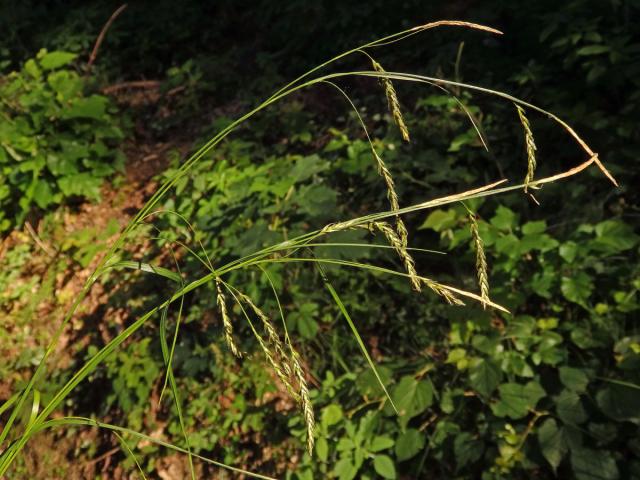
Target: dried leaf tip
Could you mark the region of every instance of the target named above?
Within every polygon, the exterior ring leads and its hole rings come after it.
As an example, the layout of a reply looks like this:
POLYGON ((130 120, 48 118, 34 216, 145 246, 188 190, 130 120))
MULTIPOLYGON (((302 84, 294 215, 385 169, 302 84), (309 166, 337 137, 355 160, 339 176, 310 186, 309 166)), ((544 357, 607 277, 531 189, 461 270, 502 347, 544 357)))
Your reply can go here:
POLYGON ((425 30, 442 26, 457 26, 480 30, 500 35, 503 35, 503 32, 494 28, 479 24, 469 22, 453 20, 441 20, 414 27, 411 31, 421 30, 425 30))
MULTIPOLYGON (((380 77, 380 81, 385 91, 385 94, 388 102, 388 106, 393 119, 400 130, 403 139, 408 142, 410 141, 410 136, 401 111, 400 106, 394 86, 390 79, 386 77, 380 77)), ((379 63, 372 59, 372 64, 375 71, 381 73, 385 74, 387 73, 379 63)))

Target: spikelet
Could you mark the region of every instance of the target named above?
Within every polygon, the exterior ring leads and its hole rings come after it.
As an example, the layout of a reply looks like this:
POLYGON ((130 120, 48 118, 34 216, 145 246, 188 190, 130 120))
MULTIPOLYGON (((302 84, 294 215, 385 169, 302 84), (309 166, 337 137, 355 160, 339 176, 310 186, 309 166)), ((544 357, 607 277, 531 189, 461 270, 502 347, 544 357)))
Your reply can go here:
POLYGON ((488 268, 482 239, 479 233, 477 220, 474 214, 469 214, 470 227, 472 238, 476 252, 476 264, 477 276, 480 289, 483 308, 486 308, 487 302, 489 302, 489 293, 488 268))
POLYGON ((223 294, 222 287, 222 283, 220 279, 216 278, 217 301, 223 321, 225 340, 232 353, 238 358, 242 358, 242 354, 235 343, 233 336, 233 327, 227 308, 225 295, 223 294))
POLYGON ((297 402, 297 395, 293 389, 288 379, 285 375, 281 366, 280 362, 275 358, 274 353, 269 347, 262 337, 258 332, 254 330, 255 336, 269 364, 278 377, 283 383, 289 392, 294 398, 297 402))
POLYGON ((289 359, 284 350, 280 337, 268 316, 245 294, 239 293, 239 297, 246 303, 247 303, 254 312, 260 319, 266 332, 268 337, 269 345, 265 343, 261 335, 256 332, 256 336, 264 353, 267 360, 280 380, 284 385, 291 396, 298 402, 298 396, 290 381, 293 372, 289 364, 289 359), (275 350, 271 352, 270 346, 275 350))
POLYGON ((349 221, 331 223, 326 225, 320 232, 321 234, 325 234, 348 230, 356 228, 364 228, 364 225, 362 224, 360 219, 347 220, 349 221))
POLYGON ((377 230, 384 234, 389 244, 394 248, 402 262, 409 276, 413 288, 417 291, 421 291, 421 281, 415 268, 415 262, 413 258, 410 254, 406 245, 402 240, 397 232, 386 222, 371 222, 364 224, 354 221, 343 222, 330 224, 322 229, 321 233, 331 233, 351 229, 366 229, 373 233, 377 230))
POLYGON ((533 135, 528 118, 526 116, 525 110, 517 104, 516 107, 519 117, 524 130, 528 164, 527 173, 524 180, 525 187, 524 188, 525 192, 527 192, 527 185, 533 181, 536 165, 536 152, 537 148, 535 144, 533 135))
POLYGON ((298 353, 291 344, 289 344, 294 372, 299 388, 300 407, 302 411, 307 429, 307 450, 311 456, 315 441, 314 435, 315 429, 315 418, 312 404, 303 368, 301 364, 300 357, 298 353))
MULTIPOLYGON (((394 121, 399 128, 403 139, 408 142, 410 140, 410 136, 402 114, 395 89, 390 79, 385 77, 380 77, 380 82, 384 88, 388 103, 388 106, 394 121)), ((379 63, 372 59, 372 63, 374 70, 380 73, 387 73, 379 63)))
MULTIPOLYGON (((378 172, 383 178, 387 187, 387 195, 392 211, 399 211, 399 199, 396 191, 395 190, 395 183, 391 174, 386 165, 374 148, 371 148, 378 167, 378 172)), ((396 230, 404 248, 406 249, 408 242, 408 233, 405 225, 400 216, 396 216, 396 230)))
POLYGON ((422 279, 423 283, 429 287, 433 292, 445 299, 448 304, 458 306, 465 306, 464 302, 455 295, 448 289, 437 283, 428 279, 422 279))
POLYGON ((406 246, 398 235, 388 223, 384 222, 372 222, 372 226, 376 228, 384 234, 389 243, 396 251, 403 263, 408 274, 413 288, 420 293, 421 290, 421 282, 419 277, 415 268, 415 263, 406 246))

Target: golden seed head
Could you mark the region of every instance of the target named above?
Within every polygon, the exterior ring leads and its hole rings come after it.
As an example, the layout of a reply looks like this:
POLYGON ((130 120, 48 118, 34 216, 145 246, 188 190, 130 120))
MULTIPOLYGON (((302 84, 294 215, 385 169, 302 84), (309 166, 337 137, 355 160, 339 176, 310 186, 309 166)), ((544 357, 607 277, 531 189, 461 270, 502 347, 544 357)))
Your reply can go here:
POLYGON ((469 216, 471 234, 476 253, 476 266, 478 282, 480 289, 483 308, 486 308, 486 306, 489 301, 488 267, 482 239, 479 233, 478 224, 475 215, 471 214, 469 216))
POLYGON ((238 358, 242 358, 242 354, 235 343, 233 336, 233 328, 230 316, 229 317, 225 296, 222 290, 222 283, 220 279, 216 279, 216 283, 217 301, 223 322, 225 340, 232 353, 238 358))
MULTIPOLYGON (((408 142, 410 141, 410 136, 401 111, 400 106, 394 86, 390 79, 385 77, 380 77, 380 81, 385 91, 385 95, 386 95, 390 112, 394 121, 400 130, 403 139, 408 142)), ((380 64, 372 59, 372 63, 374 70, 380 73, 387 73, 380 64)))
POLYGON ((537 147, 536 147, 533 135, 528 118, 526 117, 526 113, 524 109, 518 105, 516 105, 519 117, 524 130, 528 165, 527 169, 527 173, 524 180, 525 188, 525 193, 527 190, 527 184, 533 181, 536 165, 536 153, 537 147))

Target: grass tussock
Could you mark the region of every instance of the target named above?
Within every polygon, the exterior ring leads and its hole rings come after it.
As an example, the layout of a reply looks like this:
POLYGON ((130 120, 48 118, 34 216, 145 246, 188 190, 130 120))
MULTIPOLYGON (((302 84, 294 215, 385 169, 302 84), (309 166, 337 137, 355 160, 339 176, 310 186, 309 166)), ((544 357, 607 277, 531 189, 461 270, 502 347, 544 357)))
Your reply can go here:
MULTIPOLYGON (((270 263, 301 262, 330 263, 369 272, 405 276, 415 291, 420 291, 423 284, 451 305, 463 305, 462 298, 480 302, 485 308, 490 307, 507 312, 505 308, 489 300, 488 266, 475 215, 469 218, 472 237, 476 252, 476 266, 480 295, 443 284, 418 275, 408 244, 407 229, 400 216, 407 213, 420 211, 481 197, 530 188, 564 179, 595 165, 616 185, 615 181, 588 145, 566 123, 554 115, 505 93, 439 78, 385 71, 380 64, 371 59, 374 71, 325 73, 312 77, 318 71, 348 55, 373 47, 392 44, 422 31, 442 25, 459 26, 501 33, 491 28, 465 22, 443 21, 420 26, 379 39, 343 53, 302 75, 279 90, 263 102, 225 127, 183 163, 167 181, 162 184, 116 240, 88 280, 59 327, 28 384, 0 408, 0 412, 11 412, 0 434, 0 477, 4 476, 35 434, 48 428, 77 425, 92 425, 114 432, 124 432, 238 473, 259 478, 269 478, 194 454, 173 444, 116 426, 78 417, 53 416, 73 390, 96 370, 102 362, 156 315, 177 302, 181 305, 186 294, 215 281, 218 306, 222 319, 225 340, 234 356, 241 358, 242 354, 234 339, 234 331, 227 304, 224 289, 230 293, 240 308, 268 363, 299 405, 307 430, 307 450, 312 453, 314 445, 315 418, 307 381, 308 374, 285 329, 284 343, 269 318, 251 299, 221 279, 226 274, 270 263), (278 101, 300 90, 324 83, 330 83, 345 93, 329 80, 355 76, 377 78, 383 86, 391 114, 404 140, 409 141, 410 137, 392 80, 414 82, 432 86, 452 86, 477 91, 515 103, 525 135, 528 163, 527 173, 523 184, 497 188, 504 180, 401 208, 392 175, 379 154, 372 148, 379 172, 384 180, 391 209, 328 225, 323 228, 262 249, 206 272, 186 285, 161 269, 148 272, 178 283, 177 292, 139 317, 88 359, 50 398, 46 404, 40 404, 35 379, 46 379, 46 363, 55 351, 67 325, 71 322, 83 300, 102 274, 116 268, 131 268, 142 270, 140 262, 119 261, 119 256, 130 241, 134 230, 151 216, 163 198, 193 166, 228 136, 256 114, 278 101), (375 265, 332 259, 300 258, 294 255, 320 236, 353 228, 364 228, 382 233, 399 258, 406 273, 375 265), (560 125, 587 153, 589 160, 571 169, 548 177, 535 180, 536 147, 530 125, 521 105, 546 115, 560 125), (260 320, 265 336, 257 331, 245 306, 260 320), (395 230, 387 221, 396 218, 395 230), (284 250, 291 252, 284 257, 278 253, 284 250)), ((325 285, 348 323, 365 357, 392 406, 392 401, 343 302, 326 277, 325 285)), ((168 378, 172 381, 171 362, 167 362, 168 378)), ((179 403, 176 396, 176 407, 180 416, 179 403)))

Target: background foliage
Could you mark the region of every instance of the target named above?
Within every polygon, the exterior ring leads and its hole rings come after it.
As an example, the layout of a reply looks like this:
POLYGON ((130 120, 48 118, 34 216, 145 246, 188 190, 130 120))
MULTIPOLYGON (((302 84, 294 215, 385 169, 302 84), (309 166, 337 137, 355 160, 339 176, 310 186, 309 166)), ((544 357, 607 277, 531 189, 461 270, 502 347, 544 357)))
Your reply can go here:
MULTIPOLYGON (((640 478, 639 265, 638 130, 640 43, 636 27, 640 3, 634 0, 515 3, 493 0, 485 2, 406 2, 391 10, 386 2, 253 2, 251 8, 228 1, 204 6, 199 2, 135 2, 113 23, 91 74, 83 73, 83 62, 101 25, 118 5, 107 2, 25 2, 2 17, 4 74, 0 83, 2 101, 0 200, 3 232, 62 204, 98 200, 102 181, 121 169, 124 159, 117 149, 126 132, 132 144, 151 138, 176 147, 157 179, 170 177, 185 156, 179 138, 197 139, 194 148, 284 81, 348 47, 429 19, 460 17, 505 30, 504 39, 456 30, 435 30, 378 53, 385 69, 440 75, 513 93, 563 117, 593 145, 622 186, 613 190, 596 170, 535 192, 539 206, 521 192, 467 204, 477 215, 489 262, 492 299, 513 311, 512 316, 474 306, 450 307, 428 293, 414 294, 406 281, 329 267, 326 273, 349 309, 402 415, 395 416, 314 266, 295 264, 267 269, 281 300, 288 328, 309 369, 317 421, 317 445, 313 458, 304 452, 304 421, 280 384, 265 369, 257 353, 238 363, 225 349, 212 289, 193 293, 184 306, 174 365, 192 451, 264 473, 291 478, 556 478, 601 479, 640 478), (150 78, 160 78, 163 101, 118 110, 99 90, 107 84, 150 78), (122 130, 132 117, 135 128, 122 130), (315 18, 311 26, 299 18, 315 18)), ((387 209, 385 191, 359 124, 342 97, 326 85, 271 108, 207 156, 177 186, 164 207, 185 216, 158 215, 146 232, 152 238, 131 257, 177 270, 188 279, 204 269, 193 256, 168 242, 182 242, 223 263, 335 220, 387 209)), ((486 152, 457 103, 441 91, 396 84, 413 141, 404 144, 386 109, 383 89, 373 80, 341 83, 355 101, 396 180, 401 205, 409 205, 501 178, 522 179, 527 164, 522 129, 513 105, 457 90, 482 128, 490 150, 486 152)), ((102 418, 181 442, 181 429, 169 393, 160 404, 164 365, 157 325, 150 324, 138 337, 114 354, 66 406, 69 412, 102 418)), ((411 246, 440 252, 415 252, 419 273, 475 290, 474 252, 464 205, 407 216, 411 246)), ((3 349, 19 324, 24 337, 21 355, 8 354, 0 379, 16 386, 39 355, 24 327, 36 291, 45 298, 53 288, 31 258, 36 248, 23 242, 3 251, 0 277, 3 349)), ((124 322, 107 313, 126 310, 126 320, 169 296, 171 286, 135 273, 109 275, 107 306, 84 319, 90 330, 42 389, 43 396, 124 322)), ((569 168, 583 159, 580 153, 546 118, 529 114, 538 147, 539 176, 569 168)), ((71 237, 54 230, 56 212, 44 218, 40 235, 82 268, 98 255, 109 237, 89 228, 71 237)), ((381 248, 354 248, 350 243, 384 243, 364 230, 332 236, 335 245, 315 248, 316 257, 364 260, 401 270, 393 255, 381 248)), ((275 319, 279 310, 267 277, 258 270, 229 278, 275 319)), ((131 440, 145 473, 157 472, 165 450, 131 440)), ((97 457, 117 442, 105 436, 67 453, 69 457, 97 457)), ((237 335, 242 351, 257 351, 248 327, 237 320, 237 335)), ((370 69, 365 57, 352 57, 344 67, 370 69)), ((116 462, 130 472, 137 467, 124 452, 116 462)), ((175 329, 178 312, 169 312, 169 325, 175 329)))

